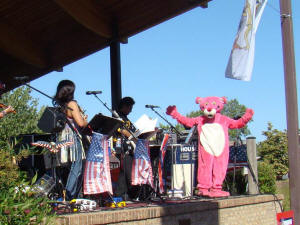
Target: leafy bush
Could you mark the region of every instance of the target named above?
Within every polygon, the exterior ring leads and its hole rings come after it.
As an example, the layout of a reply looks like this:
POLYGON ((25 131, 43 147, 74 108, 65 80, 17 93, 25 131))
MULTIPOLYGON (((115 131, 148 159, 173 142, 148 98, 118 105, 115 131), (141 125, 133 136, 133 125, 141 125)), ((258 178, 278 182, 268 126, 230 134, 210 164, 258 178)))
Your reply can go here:
POLYGON ((8 225, 33 224, 40 224, 43 220, 45 224, 49 224, 51 220, 55 215, 50 211, 52 211, 51 207, 48 203, 48 199, 44 197, 38 197, 31 191, 32 183, 34 183, 36 178, 31 181, 33 182, 26 181, 26 177, 23 173, 18 170, 18 166, 14 163, 15 159, 19 159, 22 155, 26 155, 26 150, 21 151, 19 155, 13 155, 12 152, 13 152, 11 148, 6 149, 1 149, 0 152, 0 224, 3 225, 10 224, 8 225))
POLYGON ((260 161, 262 162, 258 162, 258 181, 261 194, 262 193, 266 193, 275 194, 276 192, 276 177, 274 169, 272 165, 267 161, 260 161))
POLYGON ((273 166, 273 170, 275 171, 276 177, 278 180, 282 179, 282 176, 288 173, 289 168, 288 167, 288 154, 287 139, 287 135, 286 131, 280 131, 276 129, 273 129, 272 123, 268 123, 268 130, 263 132, 263 135, 266 136, 266 140, 259 143, 258 148, 257 146, 258 152, 262 160, 267 161, 273 166))

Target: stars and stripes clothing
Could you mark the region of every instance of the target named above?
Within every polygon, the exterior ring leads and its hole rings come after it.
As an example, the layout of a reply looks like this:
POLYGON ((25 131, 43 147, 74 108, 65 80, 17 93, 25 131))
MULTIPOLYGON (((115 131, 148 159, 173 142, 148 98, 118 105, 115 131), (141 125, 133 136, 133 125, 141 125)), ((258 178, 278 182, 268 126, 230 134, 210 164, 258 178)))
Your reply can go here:
POLYGON ((131 181, 132 185, 136 185, 149 184, 153 189, 153 179, 152 168, 150 159, 149 146, 149 140, 139 139, 136 144, 136 148, 134 152, 134 155, 132 169, 132 177, 131 181))
POLYGON ((32 142, 31 145, 40 147, 45 148, 47 148, 50 152, 55 153, 59 152, 59 150, 63 147, 69 146, 73 144, 73 141, 65 141, 55 142, 57 143, 53 142, 39 141, 35 142, 32 142))
POLYGON ((112 194, 112 187, 110 170, 109 163, 108 144, 106 136, 99 133, 93 133, 92 140, 88 151, 87 156, 84 175, 84 194, 97 194, 105 192, 112 194))
POLYGON ((159 178, 159 193, 163 193, 164 192, 165 180, 164 178, 163 180, 163 175, 162 173, 164 164, 164 160, 166 152, 166 149, 168 145, 169 141, 169 134, 167 133, 163 135, 165 136, 164 137, 161 144, 159 156, 158 174, 159 178))
POLYGON ((247 149, 246 145, 242 145, 238 146, 232 146, 230 147, 229 156, 229 162, 247 162, 247 149))
POLYGON ((234 169, 234 168, 238 169, 236 168, 248 167, 247 154, 247 149, 246 145, 240 145, 238 146, 231 146, 230 149, 229 154, 229 158, 228 171, 230 171, 234 169))
POLYGON ((69 118, 67 118, 69 122, 65 125, 64 129, 60 132, 59 133, 57 137, 57 141, 60 141, 67 140, 74 143, 73 145, 67 146, 63 146, 57 156, 57 157, 60 161, 61 164, 65 163, 78 161, 79 157, 82 158, 79 160, 85 159, 85 151, 81 151, 81 154, 78 154, 78 148, 84 149, 83 148, 82 139, 81 141, 82 136, 80 132, 80 128, 73 119, 69 118), (79 141, 79 145, 75 144, 79 141), (70 127, 72 125, 73 129, 70 127))

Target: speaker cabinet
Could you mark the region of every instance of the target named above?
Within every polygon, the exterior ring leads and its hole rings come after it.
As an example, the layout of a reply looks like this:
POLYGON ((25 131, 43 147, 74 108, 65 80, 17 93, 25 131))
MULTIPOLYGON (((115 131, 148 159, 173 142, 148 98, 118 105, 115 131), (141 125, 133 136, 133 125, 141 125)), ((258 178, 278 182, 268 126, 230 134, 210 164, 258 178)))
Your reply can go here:
POLYGON ((37 125, 41 130, 47 133, 53 133, 60 132, 64 127, 66 123, 66 115, 60 112, 58 108, 52 107, 47 107, 44 112, 39 121, 37 125))
MULTIPOLYGON (((44 174, 46 170, 44 161, 44 157, 42 153, 43 148, 39 147, 35 148, 36 153, 32 154, 25 158, 22 158, 18 163, 20 170, 28 172, 27 173, 29 178, 33 178, 33 177, 36 173, 38 174, 38 178, 40 177, 44 174)), ((17 142, 16 147, 15 145, 14 149, 16 153, 20 151, 20 149, 27 149, 25 148, 31 147, 31 143, 34 142, 41 141, 45 141, 49 142, 54 138, 53 135, 47 134, 46 135, 42 134, 21 134, 21 135, 14 137, 11 138, 11 142, 12 141, 16 140, 17 142)))

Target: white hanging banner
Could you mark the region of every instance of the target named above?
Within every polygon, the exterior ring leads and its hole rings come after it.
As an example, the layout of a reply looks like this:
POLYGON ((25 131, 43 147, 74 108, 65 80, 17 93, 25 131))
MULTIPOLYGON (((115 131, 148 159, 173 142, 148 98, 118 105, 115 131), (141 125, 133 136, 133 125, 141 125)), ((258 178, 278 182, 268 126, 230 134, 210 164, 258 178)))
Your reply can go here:
POLYGON ((266 4, 268 0, 245 0, 245 4, 239 26, 237 34, 235 39, 225 73, 225 77, 235 79, 246 81, 250 81, 251 79, 254 61, 255 40, 255 36, 259 23, 262 14, 266 4))

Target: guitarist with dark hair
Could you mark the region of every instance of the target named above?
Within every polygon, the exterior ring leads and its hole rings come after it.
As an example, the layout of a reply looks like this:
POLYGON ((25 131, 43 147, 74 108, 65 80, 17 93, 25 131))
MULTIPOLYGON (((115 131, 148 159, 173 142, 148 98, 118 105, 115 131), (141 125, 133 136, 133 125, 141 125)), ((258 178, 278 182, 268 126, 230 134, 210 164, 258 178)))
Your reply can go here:
POLYGON ((127 116, 129 115, 132 110, 133 106, 135 103, 134 99, 130 97, 125 97, 120 100, 118 107, 117 112, 119 116, 124 122, 125 128, 119 128, 114 137, 114 145, 116 152, 116 156, 120 159, 121 165, 120 172, 116 187, 115 194, 117 196, 123 197, 123 200, 127 200, 130 198, 135 198, 136 191, 134 191, 135 187, 131 185, 131 173, 133 158, 133 145, 129 142, 134 139, 131 133, 135 133, 136 129, 127 116))

